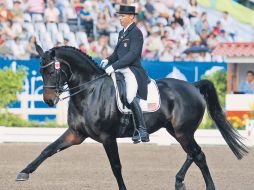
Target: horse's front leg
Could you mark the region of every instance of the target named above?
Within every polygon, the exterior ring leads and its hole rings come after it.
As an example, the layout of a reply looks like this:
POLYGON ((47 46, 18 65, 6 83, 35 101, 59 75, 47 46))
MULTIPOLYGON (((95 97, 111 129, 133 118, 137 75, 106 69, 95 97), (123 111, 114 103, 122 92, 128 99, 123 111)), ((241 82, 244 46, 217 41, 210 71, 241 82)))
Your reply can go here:
POLYGON ((35 171, 44 160, 58 152, 63 150, 73 145, 76 145, 81 143, 87 138, 78 134, 73 130, 72 129, 68 129, 67 131, 54 142, 44 149, 39 156, 24 169, 17 175, 16 180, 17 181, 23 181, 28 180, 29 176, 29 174, 35 171))
POLYGON ((103 141, 103 145, 106 152, 111 165, 112 170, 117 181, 119 188, 119 190, 126 190, 126 188, 122 177, 121 168, 121 164, 119 156, 117 143, 115 138, 107 137, 109 138, 104 139, 103 141))

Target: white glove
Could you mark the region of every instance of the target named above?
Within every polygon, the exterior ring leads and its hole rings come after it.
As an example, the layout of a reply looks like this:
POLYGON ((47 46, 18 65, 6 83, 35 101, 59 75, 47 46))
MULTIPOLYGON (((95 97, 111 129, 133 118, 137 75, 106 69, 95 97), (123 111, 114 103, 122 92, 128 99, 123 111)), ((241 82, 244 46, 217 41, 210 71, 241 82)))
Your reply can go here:
POLYGON ((100 64, 101 69, 102 68, 105 68, 109 61, 107 59, 103 59, 100 64))
POLYGON ((111 66, 109 66, 105 71, 108 75, 112 75, 110 74, 114 72, 114 68, 111 66))

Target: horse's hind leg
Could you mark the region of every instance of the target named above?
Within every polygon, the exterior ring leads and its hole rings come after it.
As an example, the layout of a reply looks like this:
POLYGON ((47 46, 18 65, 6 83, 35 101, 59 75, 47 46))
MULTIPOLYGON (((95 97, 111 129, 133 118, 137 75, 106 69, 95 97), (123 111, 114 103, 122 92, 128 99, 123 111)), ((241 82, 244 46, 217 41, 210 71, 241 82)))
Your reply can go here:
POLYGON ((189 155, 187 155, 187 158, 183 165, 179 171, 176 176, 175 189, 178 190, 185 190, 185 186, 183 182, 184 182, 185 176, 187 172, 187 171, 193 162, 193 158, 189 155))
POLYGON ((195 163, 200 169, 204 178, 206 185, 206 189, 209 190, 215 190, 214 182, 213 181, 207 164, 205 155, 202 151, 200 147, 196 142, 194 138, 186 135, 184 135, 176 138, 183 148, 187 153, 193 160, 195 163))
POLYGON ((58 152, 63 150, 73 145, 78 144, 79 144, 84 141, 85 137, 79 135, 74 131, 70 129, 68 129, 65 133, 54 142, 44 149, 40 155, 24 169, 17 175, 16 180, 17 181, 23 181, 28 180, 29 176, 29 174, 35 171, 44 160, 58 152))
MULTIPOLYGON (((185 177, 185 176, 189 168, 193 162, 193 158, 189 155, 187 155, 187 157, 184 163, 179 171, 176 176, 175 189, 178 190, 185 190, 186 188, 184 182, 183 184, 185 177)), ((176 138, 175 132, 171 124, 169 122, 166 128, 166 129, 168 132, 169 133, 178 140, 180 144, 184 142, 184 141, 181 140, 181 138, 176 138)))

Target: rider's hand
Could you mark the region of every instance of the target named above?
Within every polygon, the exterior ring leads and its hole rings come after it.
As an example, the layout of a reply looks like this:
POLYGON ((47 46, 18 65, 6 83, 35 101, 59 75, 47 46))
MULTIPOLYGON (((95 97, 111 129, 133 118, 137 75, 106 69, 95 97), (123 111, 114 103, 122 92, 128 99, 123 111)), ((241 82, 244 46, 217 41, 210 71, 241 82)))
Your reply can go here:
POLYGON ((106 68, 105 71, 110 77, 111 73, 115 72, 114 71, 114 68, 111 66, 110 66, 106 68))
POLYGON ((107 59, 103 59, 100 64, 100 67, 104 69, 107 65, 109 61, 107 59))

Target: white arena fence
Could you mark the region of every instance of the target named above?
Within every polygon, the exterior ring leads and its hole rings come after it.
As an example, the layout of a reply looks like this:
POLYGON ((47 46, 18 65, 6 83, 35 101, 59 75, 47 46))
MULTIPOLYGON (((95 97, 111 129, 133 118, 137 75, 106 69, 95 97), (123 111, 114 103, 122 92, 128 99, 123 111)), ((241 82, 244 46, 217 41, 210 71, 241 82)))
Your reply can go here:
MULTIPOLYGON (((0 143, 50 143, 54 141, 63 134, 66 128, 28 128, 8 127, 0 126, 0 143)), ((227 145, 220 133, 218 129, 198 129, 195 134, 195 138, 198 144, 205 145, 227 145)), ((150 136, 150 141, 148 144, 153 143, 151 144, 164 145, 173 145, 178 143, 165 129, 161 129, 150 136)), ((245 139, 244 142, 247 146, 254 146, 254 129, 251 133, 247 130, 241 130, 240 133, 245 139)), ((131 138, 119 138, 118 141, 120 143, 132 143, 131 138)), ((95 143, 97 142, 89 138, 84 141, 84 143, 95 143)))
POLYGON ((68 121, 67 120, 68 100, 62 101, 61 101, 57 104, 56 108, 35 108, 34 106, 28 105, 36 102, 41 102, 43 101, 43 97, 42 94, 28 95, 30 94, 21 94, 17 96, 20 102, 20 108, 10 108, 8 109, 10 113, 15 113, 13 114, 19 115, 24 119, 28 119, 29 117, 29 115, 55 115, 56 117, 56 122, 59 124, 64 124, 68 121))

